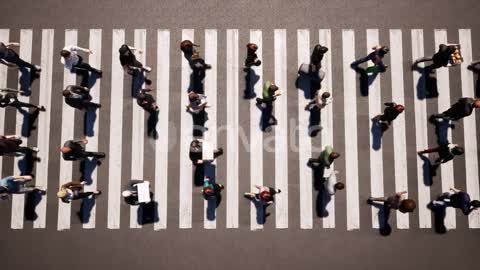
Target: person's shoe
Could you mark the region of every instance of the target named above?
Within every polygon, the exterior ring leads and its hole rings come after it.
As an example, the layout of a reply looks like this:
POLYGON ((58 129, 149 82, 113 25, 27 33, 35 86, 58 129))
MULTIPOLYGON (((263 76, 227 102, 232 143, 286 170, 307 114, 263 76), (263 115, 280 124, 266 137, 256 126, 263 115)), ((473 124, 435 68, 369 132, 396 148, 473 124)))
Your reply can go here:
POLYGON ((46 110, 47 109, 43 106, 39 106, 41 107, 37 109, 39 109, 39 111, 41 111, 45 112, 46 110))
POLYGON ((217 185, 221 188, 220 189, 224 190, 222 189, 224 189, 224 185, 220 184, 217 185))
POLYGON ((101 108, 103 106, 100 104, 96 104, 95 107, 97 108, 101 108))
POLYGON ((97 158, 102 159, 106 157, 106 154, 104 153, 100 153, 97 157, 97 158))
POLYGON ((224 151, 222 147, 219 147, 218 150, 219 155, 222 155, 224 151))
POLYGON ((94 72, 95 74, 96 72, 97 76, 101 78, 103 75, 103 74, 102 70, 95 69, 94 72))
POLYGON ((278 189, 277 193, 281 193, 281 191, 282 190, 278 189))
POLYGON ((36 191, 40 193, 45 194, 47 190, 45 187, 35 187, 36 191))
POLYGON ((213 67, 211 65, 207 64, 206 63, 204 68, 206 69, 210 69, 213 67))
POLYGON ((31 150, 37 153, 39 152, 39 148, 37 147, 32 147, 31 150))
POLYGON ((34 65, 36 72, 41 72, 42 70, 40 66, 36 65, 34 65))
POLYGON ((368 198, 366 202, 367 202, 367 204, 371 205, 373 202, 372 198, 370 198, 372 197, 368 198))
POLYGON ((147 66, 145 66, 143 67, 144 71, 146 71, 148 73, 152 71, 152 68, 147 66))

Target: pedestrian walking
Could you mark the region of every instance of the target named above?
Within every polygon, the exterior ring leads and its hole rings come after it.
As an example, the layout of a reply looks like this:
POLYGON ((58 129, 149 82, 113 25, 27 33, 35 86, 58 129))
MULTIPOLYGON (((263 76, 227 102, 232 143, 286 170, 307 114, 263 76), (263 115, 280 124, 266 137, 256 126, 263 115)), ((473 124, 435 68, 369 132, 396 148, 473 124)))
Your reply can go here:
POLYGON ((247 72, 251 67, 252 66, 259 66, 261 65, 261 61, 256 53, 256 52, 258 49, 258 45, 253 43, 249 43, 246 45, 247 49, 247 56, 245 60, 245 62, 244 71, 247 72))
POLYGON ((451 44, 448 45, 444 44, 440 44, 439 47, 438 52, 433 55, 433 57, 423 57, 416 60, 414 62, 412 65, 412 69, 415 69, 418 65, 419 63, 428 61, 432 61, 433 63, 425 68, 429 71, 429 72, 435 69, 448 66, 450 60, 453 54, 455 53, 456 49, 455 45, 451 44))
POLYGON ((339 153, 335 152, 332 146, 327 145, 324 149, 320 154, 318 158, 311 158, 309 159, 307 164, 309 167, 318 168, 330 168, 331 164, 335 161, 334 160, 340 157, 339 153))
POLYGON ((119 54, 120 62, 125 72, 126 72, 131 75, 137 74, 138 72, 142 72, 144 71, 148 73, 151 72, 152 68, 144 65, 136 59, 134 52, 138 52, 139 54, 143 54, 143 50, 136 48, 130 46, 126 44, 124 44, 120 47, 119 52, 119 54))
POLYGON ((461 98, 447 110, 439 114, 432 115, 431 118, 433 121, 440 122, 444 120, 451 121, 457 121, 467 116, 471 115, 474 109, 480 108, 480 99, 478 99, 463 97, 465 98, 461 98))
POLYGON ((383 114, 376 115, 376 116, 372 118, 372 122, 373 121, 387 128, 391 125, 391 122, 397 118, 404 110, 405 109, 403 105, 397 104, 393 102, 388 102, 383 104, 387 107, 384 110, 383 114))
POLYGON ((93 152, 85 151, 85 146, 88 142, 87 138, 80 140, 69 140, 65 142, 63 147, 61 149, 63 159, 69 161, 84 160, 88 158, 88 157, 92 157, 95 159, 101 159, 105 158, 105 153, 101 152, 93 152))
POLYGON ((146 111, 150 113, 154 113, 159 111, 159 108, 154 97, 151 94, 147 93, 153 90, 149 89, 141 89, 139 93, 136 98, 137 100, 137 104, 141 107, 146 111))
POLYGON ((26 92, 20 90, 6 89, 1 89, 0 92, 0 107, 4 108, 8 106, 19 108, 25 107, 28 108, 34 108, 39 111, 46 111, 46 108, 43 106, 36 105, 19 101, 18 98, 17 93, 25 94, 24 93, 26 92))
POLYGON ((324 92, 320 94, 320 91, 317 91, 313 99, 309 102, 305 108, 305 110, 311 110, 315 108, 319 109, 320 110, 324 108, 329 104, 333 102, 333 98, 332 98, 330 93, 328 92, 324 92))
POLYGON ((372 204, 375 202, 379 202, 383 203, 385 207, 389 209, 393 209, 398 210, 403 213, 408 213, 413 212, 416 208, 416 203, 413 199, 409 199, 406 197, 407 191, 403 191, 387 197, 370 197, 366 200, 368 204, 372 204))
POLYGON ((19 56, 11 47, 20 46, 19 42, 14 42, 6 43, 0 42, 0 63, 4 64, 10 67, 29 68, 31 73, 30 80, 30 84, 37 75, 37 73, 41 72, 41 67, 37 65, 34 65, 23 60, 19 56))
POLYGON ((189 103, 190 104, 186 105, 187 111, 191 113, 198 114, 203 111, 206 109, 204 108, 211 107, 207 105, 206 96, 202 94, 196 93, 195 91, 191 91, 187 94, 188 96, 189 103))
POLYGON ((57 193, 57 197, 63 202, 65 203, 69 203, 75 200, 95 197, 100 195, 102 191, 98 190, 91 192, 85 192, 83 189, 86 182, 72 182, 74 181, 63 184, 60 189, 57 193))
MULTIPOLYGON (((390 47, 386 46, 377 45, 377 46, 372 47, 373 52, 372 52, 365 57, 355 61, 351 64, 352 69, 357 69, 357 67, 361 64, 365 62, 371 61, 374 65, 373 69, 377 70, 380 72, 385 72, 388 67, 388 66, 383 63, 383 59, 385 55, 389 52, 389 48, 390 47)), ((371 73, 368 71, 367 69, 367 73, 371 73)))
POLYGON ((273 113, 274 106, 274 102, 277 97, 281 95, 281 92, 277 86, 269 81, 266 81, 263 87, 262 98, 256 98, 256 105, 261 106, 262 112, 262 117, 261 121, 262 125, 262 130, 266 130, 269 126, 273 125, 277 125, 278 122, 273 113))
POLYGON ((88 86, 89 72, 93 73, 100 77, 102 76, 102 71, 98 69, 92 68, 89 64, 84 62, 82 57, 77 53, 81 51, 88 54, 93 54, 92 50, 72 45, 70 45, 63 48, 60 53, 61 57, 61 62, 66 69, 81 76, 82 78, 81 86, 88 86))
POLYGON ((255 185, 255 188, 259 189, 257 193, 253 192, 248 192, 244 193, 244 197, 250 199, 250 200, 254 200, 258 202, 262 202, 268 205, 268 204, 272 204, 274 201, 274 196, 279 193, 281 193, 281 190, 270 187, 265 186, 255 185))
MULTIPOLYGON (((128 189, 123 191, 122 193, 122 197, 123 197, 125 202, 130 205, 140 205, 139 199, 138 188, 137 189, 138 184, 146 184, 150 185, 150 182, 145 180, 131 180, 128 185, 128 189)), ((151 200, 153 193, 149 191, 149 195, 150 199, 151 200)))
POLYGON ((201 46, 196 44, 195 44, 191 41, 189 40, 185 40, 181 42, 180 47, 181 51, 188 55, 191 55, 196 52, 196 49, 194 49, 201 46))
POLYGON ((336 191, 341 190, 342 190, 345 188, 345 184, 337 181, 337 177, 335 176, 340 172, 335 170, 334 172, 333 170, 327 178, 325 178, 324 185, 325 190, 327 191, 329 195, 335 195, 336 191))
POLYGON ((43 194, 46 192, 46 188, 37 186, 26 186, 26 183, 32 180, 34 178, 30 175, 24 175, 20 176, 8 176, 0 179, 0 199, 8 199, 10 194, 23 194, 33 192, 38 192, 43 194))
MULTIPOLYGON (((194 165, 199 165, 212 160, 204 160, 203 153, 204 144, 206 143, 204 140, 200 139, 194 139, 191 143, 190 145, 189 154, 190 159, 194 165)), ((214 159, 223 154, 223 148, 220 147, 216 149, 213 149, 213 159, 214 159)))
POLYGON ((101 106, 100 104, 94 103, 90 101, 91 97, 89 93, 89 88, 81 86, 70 85, 66 87, 66 88, 62 93, 65 99, 65 102, 69 105, 75 108, 82 110, 88 110, 91 108, 100 108, 101 106))
POLYGON ((444 206, 449 206, 460 209, 464 215, 468 215, 474 211, 480 208, 480 200, 471 200, 470 195, 466 192, 452 187, 449 192, 442 194, 441 198, 432 202, 435 206, 439 205, 444 206))
POLYGON ((206 176, 204 179, 204 182, 202 190, 202 194, 204 198, 204 199, 209 200, 207 199, 215 198, 219 197, 221 192, 224 188, 225 187, 221 184, 216 183, 212 183, 210 178, 206 176))
POLYGON ((432 166, 437 166, 443 163, 447 162, 451 160, 456 156, 462 155, 464 152, 464 148, 458 145, 459 144, 453 144, 448 142, 446 143, 433 148, 430 148, 416 152, 420 155, 422 155, 426 153, 431 153, 438 152, 439 157, 432 166))
POLYGON ((39 152, 39 149, 36 147, 29 148, 29 147, 20 146, 22 143, 21 137, 16 135, 9 135, 1 136, 0 134, 0 156, 14 154, 14 155, 18 153, 25 155, 29 152, 39 152))
POLYGON ((328 48, 319 44, 318 44, 316 45, 315 45, 310 58, 311 72, 316 72, 320 70, 321 68, 321 61, 323 60, 324 54, 328 52, 328 48))

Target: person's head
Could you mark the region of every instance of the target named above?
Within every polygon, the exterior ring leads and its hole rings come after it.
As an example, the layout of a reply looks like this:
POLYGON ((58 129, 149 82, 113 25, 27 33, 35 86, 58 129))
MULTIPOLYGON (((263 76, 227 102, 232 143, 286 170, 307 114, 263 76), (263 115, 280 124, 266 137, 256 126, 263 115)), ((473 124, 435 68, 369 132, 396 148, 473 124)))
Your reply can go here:
POLYGON ((275 95, 278 90, 279 90, 278 86, 277 86, 273 84, 271 86, 270 84, 268 91, 270 96, 271 96, 275 95))
POLYGON ((452 149, 452 154, 457 155, 462 155, 464 152, 464 148, 459 146, 457 146, 452 149))
POLYGON ((343 190, 345 188, 345 184, 340 182, 337 182, 334 186, 335 190, 343 190))
POLYGON ((324 92, 323 94, 322 92, 321 98, 323 99, 327 99, 332 95, 328 92, 324 92))
POLYGON ((122 192, 122 197, 126 198, 132 196, 133 193, 131 191, 127 190, 126 190, 122 192))
POLYGON ((317 44, 314 49, 315 50, 321 53, 321 54, 325 54, 328 50, 328 48, 319 44, 317 44))
POLYGON ((455 53, 456 49, 456 48, 452 46, 448 46, 446 50, 446 52, 449 54, 451 54, 455 53))
POLYGON ((61 148, 61 152, 64 153, 69 153, 72 149, 69 147, 64 146, 64 147, 61 148))
POLYGON ((71 53, 70 51, 66 50, 62 50, 60 53, 61 56, 65 58, 66 58, 70 57, 71 53))
POLYGON ((337 152, 333 152, 329 155, 329 159, 332 160, 334 160, 340 157, 340 154, 337 152))
POLYGON ((247 45, 247 49, 248 49, 254 52, 257 51, 258 47, 256 44, 252 43, 248 43, 247 45))
POLYGON ((72 94, 69 90, 65 89, 66 90, 63 90, 62 94, 64 97, 68 97, 72 95, 72 94))
POLYGON ((403 213, 413 212, 416 208, 416 202, 414 200, 410 199, 405 199, 401 201, 400 205, 399 210, 403 213))
POLYGON ((199 97, 199 95, 197 93, 193 92, 192 91, 189 95, 189 101, 192 102, 196 101, 199 97))
POLYGON ((480 99, 476 99, 473 104, 474 108, 480 108, 480 99))
POLYGON ((119 48, 119 52, 122 56, 123 55, 127 54, 130 50, 128 46, 129 45, 124 44, 119 48))
POLYGON ((260 196, 261 199, 265 201, 269 201, 272 200, 272 196, 270 192, 266 191, 262 191, 264 192, 261 192, 259 196, 260 196))
POLYGON ((63 190, 58 191, 57 193, 57 197, 61 199, 61 198, 65 198, 67 195, 67 191, 62 189, 63 190))
POLYGON ((394 108, 397 112, 401 112, 400 113, 404 111, 404 109, 405 109, 403 105, 398 104, 394 106, 394 108))
POLYGON ((390 50, 388 46, 382 46, 380 49, 381 52, 385 54, 387 54, 389 51, 390 50))
POLYGON ((470 206, 474 208, 480 208, 480 201, 478 200, 473 200, 470 202, 470 206))
POLYGON ((212 195, 214 194, 214 190, 210 187, 206 187, 203 189, 203 193, 208 196, 212 195))

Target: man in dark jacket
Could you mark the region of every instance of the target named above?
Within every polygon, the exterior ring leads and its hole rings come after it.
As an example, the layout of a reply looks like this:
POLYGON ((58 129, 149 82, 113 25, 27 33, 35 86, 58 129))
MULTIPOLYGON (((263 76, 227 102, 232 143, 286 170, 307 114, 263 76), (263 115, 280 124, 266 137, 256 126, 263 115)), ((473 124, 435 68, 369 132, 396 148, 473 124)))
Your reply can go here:
POLYGON ((461 98, 447 110, 440 114, 432 115, 433 120, 440 122, 444 120, 452 120, 457 121, 467 116, 471 115, 474 108, 480 108, 480 99, 466 98, 461 98))
POLYGON ((61 148, 62 156, 64 160, 72 161, 81 160, 87 159, 88 157, 92 157, 96 159, 100 159, 105 158, 105 153, 101 152, 91 152, 85 151, 85 147, 83 146, 88 143, 88 139, 83 139, 81 140, 69 140, 65 142, 63 147, 61 148))
POLYGON ((37 152, 40 150, 39 149, 35 147, 31 148, 20 146, 22 142, 22 140, 18 137, 14 135, 9 135, 7 136, 0 136, 0 156, 2 156, 8 154, 21 153, 25 154, 30 151, 33 152, 37 152))
POLYGON ((66 87, 66 88, 62 93, 65 98, 65 102, 69 105, 75 108, 82 110, 87 110, 91 108, 100 108, 101 106, 102 105, 96 103, 90 102, 91 98, 89 93, 89 89, 86 87, 70 85, 66 87))

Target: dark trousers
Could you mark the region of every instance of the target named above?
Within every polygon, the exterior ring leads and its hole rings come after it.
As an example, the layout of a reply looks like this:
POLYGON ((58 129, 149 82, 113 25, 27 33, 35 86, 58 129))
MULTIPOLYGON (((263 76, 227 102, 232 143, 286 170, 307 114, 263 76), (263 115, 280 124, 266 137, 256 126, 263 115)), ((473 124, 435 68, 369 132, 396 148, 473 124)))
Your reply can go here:
POLYGON ((14 64, 21 68, 27 67, 28 68, 32 70, 36 70, 36 67, 30 63, 27 62, 21 59, 15 51, 8 49, 13 52, 13 56, 2 58, 6 61, 14 64))
POLYGON ((71 71, 81 76, 82 77, 81 82, 81 86, 86 87, 88 87, 89 73, 89 72, 98 73, 98 70, 92 67, 87 63, 83 62, 83 58, 82 57, 78 55, 79 59, 78 63, 77 64, 73 66, 71 71))

